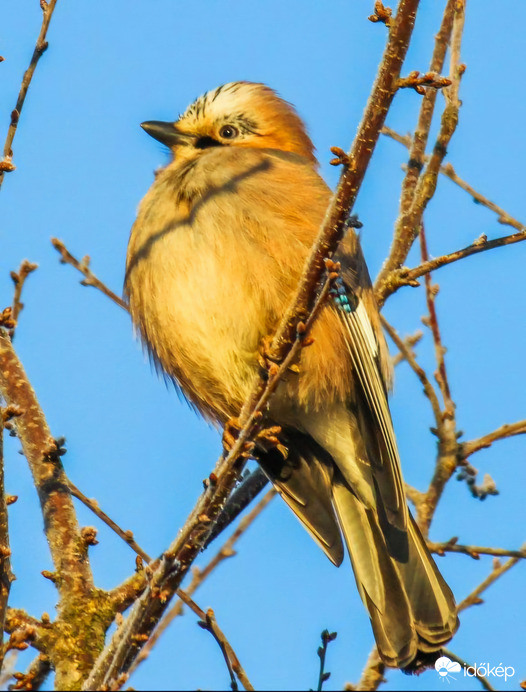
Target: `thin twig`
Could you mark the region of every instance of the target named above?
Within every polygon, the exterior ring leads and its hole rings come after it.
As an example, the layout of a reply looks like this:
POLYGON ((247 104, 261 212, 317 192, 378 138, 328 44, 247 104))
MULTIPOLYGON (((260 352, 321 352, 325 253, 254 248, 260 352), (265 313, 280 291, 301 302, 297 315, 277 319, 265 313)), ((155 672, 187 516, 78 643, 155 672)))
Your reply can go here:
MULTIPOLYGON (((419 343, 423 337, 423 333, 420 329, 413 334, 406 336, 402 340, 406 347, 413 357, 415 356, 413 349, 415 345, 419 343)), ((391 362, 393 367, 395 367, 405 360, 406 360, 405 355, 401 350, 396 355, 391 358, 391 362)))
POLYGON ((147 563, 151 562, 151 558, 135 541, 132 531, 122 529, 104 512, 100 508, 96 501, 86 497, 72 482, 70 479, 67 479, 67 485, 72 495, 82 502, 86 506, 102 521, 111 529, 147 563))
MULTIPOLYGON (((432 284, 431 273, 426 273, 425 278, 426 302, 429 316, 424 322, 430 329, 432 334, 435 352, 435 357, 437 364, 437 371, 435 374, 435 378, 441 392, 444 404, 444 415, 448 417, 454 424, 455 405, 452 399, 445 362, 445 354, 446 350, 443 345, 441 335, 435 303, 438 287, 432 284)), ((422 223, 420 229, 419 237, 422 263, 428 261, 429 256, 427 245, 427 241, 424 224, 422 223)))
POLYGON ((61 256, 61 263, 65 264, 69 264, 82 273, 85 278, 80 283, 84 286, 92 286, 100 291, 125 311, 129 311, 126 302, 105 285, 89 268, 90 257, 86 256, 79 260, 70 253, 62 241, 56 238, 52 238, 51 242, 54 248, 58 251, 61 256))
MULTIPOLYGON (((500 563, 495 557, 493 570, 467 597, 458 604, 457 608, 457 612, 461 612, 471 606, 480 604, 483 602, 480 595, 504 574, 521 561, 521 558, 517 557, 512 557, 504 563, 500 563)), ((526 550, 526 543, 521 546, 521 551, 526 550)))
POLYGON ((498 222, 504 225, 508 225, 519 231, 525 230, 525 226, 503 209, 478 192, 459 176, 458 176, 451 163, 447 163, 441 167, 440 172, 454 182, 471 196, 475 202, 484 206, 498 215, 498 222))
POLYGON ((465 460, 477 451, 490 447, 496 441, 518 435, 526 434, 526 419, 512 424, 506 424, 494 431, 472 441, 465 442, 461 445, 462 455, 465 460))
POLYGON ((198 623, 201 627, 211 633, 214 638, 217 642, 221 650, 227 666, 231 680, 231 689, 235 692, 238 690, 236 675, 246 691, 253 691, 254 689, 238 659, 231 645, 222 631, 219 627, 215 618, 214 612, 210 607, 205 613, 183 590, 178 589, 177 594, 182 601, 201 619, 198 623))
POLYGON ((478 253, 519 242, 526 240, 526 228, 525 230, 510 235, 491 240, 487 240, 485 235, 480 236, 475 242, 464 248, 442 256, 427 261, 412 269, 402 268, 393 274, 391 278, 393 285, 397 287, 405 285, 415 285, 415 281, 420 277, 439 268, 478 253))
POLYGON ((23 260, 18 270, 18 272, 12 271, 10 275, 14 283, 14 292, 11 317, 16 326, 11 329, 12 334, 18 323, 19 316, 25 305, 21 301, 22 290, 25 282, 30 273, 34 272, 38 267, 38 265, 27 260, 23 260))
POLYGON ((425 372, 417 362, 414 355, 404 340, 400 337, 396 331, 383 315, 380 315, 382 326, 395 344, 419 379, 422 384, 424 393, 430 402, 437 426, 441 423, 442 417, 442 413, 437 395, 434 388, 428 378, 425 372))
MULTIPOLYGON (((519 231, 525 230, 525 225, 513 217, 505 210, 477 191, 457 174, 452 164, 449 162, 440 167, 440 173, 447 177, 470 195, 476 203, 484 206, 498 215, 498 222, 504 225, 508 225, 519 231)), ((406 147, 410 148, 412 140, 410 135, 402 135, 388 126, 383 126, 382 133, 406 147)), ((430 158, 426 156, 422 161, 427 162, 430 158)))
MULTIPOLYGON (((223 561, 236 555, 234 548, 235 544, 259 515, 276 495, 276 491, 271 488, 250 512, 240 522, 236 530, 209 562, 203 569, 196 568, 192 569, 192 580, 184 591, 191 597, 209 576, 223 561)), ((128 672, 130 676, 143 661, 147 658, 158 641, 175 619, 183 613, 183 602, 179 599, 161 620, 130 668, 128 672)))
POLYGON ((479 674, 474 666, 470 666, 467 662, 459 657, 448 649, 443 649, 443 654, 449 658, 449 659, 458 663, 466 669, 468 668, 472 668, 475 670, 474 677, 478 679, 484 689, 490 692, 494 692, 495 688, 490 684, 487 678, 479 674))
POLYGON ((28 90, 34 74, 37 65, 42 55, 48 47, 46 39, 48 29, 56 4, 57 0, 49 0, 49 2, 41 0, 41 6, 43 13, 43 18, 41 28, 29 66, 23 77, 15 108, 11 114, 11 120, 3 150, 3 159, 0 163, 0 188, 6 172, 12 172, 15 168, 12 162, 13 155, 12 146, 19 120, 28 90))
POLYGON ((457 543, 458 538, 454 538, 441 543, 427 541, 427 546, 430 551, 439 555, 443 555, 449 552, 465 554, 473 558, 478 560, 481 555, 488 555, 496 557, 512 557, 522 559, 526 558, 526 549, 512 550, 472 545, 463 545, 457 543))
POLYGON ((321 634, 322 645, 317 649, 317 653, 320 660, 320 665, 318 681, 317 692, 322 692, 324 682, 325 682, 330 678, 331 674, 330 672, 325 672, 325 664, 328 645, 330 642, 335 640, 337 636, 336 632, 331 633, 327 630, 323 630, 321 634))

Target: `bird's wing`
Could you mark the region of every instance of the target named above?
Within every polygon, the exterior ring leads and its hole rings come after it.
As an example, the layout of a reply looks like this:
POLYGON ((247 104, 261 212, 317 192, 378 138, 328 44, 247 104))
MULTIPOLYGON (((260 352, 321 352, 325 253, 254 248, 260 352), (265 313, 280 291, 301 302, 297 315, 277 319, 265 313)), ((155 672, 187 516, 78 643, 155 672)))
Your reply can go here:
POLYGON ((385 507, 389 523, 400 529, 405 529, 407 522, 407 509, 399 456, 387 398, 387 391, 390 378, 390 368, 387 350, 382 332, 369 276, 356 234, 351 230, 335 259, 342 261, 342 275, 334 296, 334 303, 344 329, 345 339, 356 376, 356 414, 360 422, 376 484, 385 507))
POLYGON ((340 530, 333 506, 331 489, 333 470, 332 459, 308 436, 291 429, 285 429, 282 438, 289 450, 286 460, 278 449, 271 449, 267 451, 259 450, 257 457, 262 468, 280 495, 336 567, 341 564, 344 554, 340 530))

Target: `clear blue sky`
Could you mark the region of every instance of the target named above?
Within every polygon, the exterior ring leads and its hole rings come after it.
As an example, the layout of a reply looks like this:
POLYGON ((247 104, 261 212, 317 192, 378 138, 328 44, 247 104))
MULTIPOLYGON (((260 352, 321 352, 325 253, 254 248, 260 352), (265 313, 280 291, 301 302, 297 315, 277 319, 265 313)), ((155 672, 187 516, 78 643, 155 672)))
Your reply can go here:
MULTIPOLYGON (((14 146, 17 170, 6 178, 1 193, 0 304, 9 305, 13 293, 9 273, 25 257, 41 265, 24 290, 25 308, 15 342, 55 436, 67 436, 66 468, 73 481, 98 502, 153 555, 165 548, 191 509, 220 451, 218 435, 199 419, 152 372, 132 334, 128 316, 93 289, 81 287, 73 268, 60 266, 48 238, 58 235, 77 256, 91 254, 93 271, 120 293, 127 241, 137 205, 151 183, 154 169, 167 161, 164 151, 138 127, 146 119, 174 119, 197 95, 224 82, 240 79, 267 82, 295 105, 308 124, 327 181, 334 185, 337 172, 328 165, 330 145, 348 147, 361 116, 385 41, 385 27, 367 22, 373 0, 219 2, 215 0, 130 2, 59 2, 49 31, 50 48, 40 62, 24 108, 14 146)), ((317 683, 319 633, 325 628, 339 632, 328 653, 329 691, 358 678, 373 639, 348 563, 335 570, 282 503, 276 500, 239 544, 239 555, 221 566, 195 596, 202 608, 212 607, 257 689, 309 689, 317 683)), ((435 273, 442 289, 437 302, 459 422, 468 440, 526 416, 524 349, 526 243, 484 254, 435 273)), ((524 31, 526 3, 469 0, 463 56, 468 68, 460 88, 464 107, 448 157, 462 177, 520 219, 526 220, 524 181, 526 176, 525 97, 524 31)), ((432 529, 432 539, 517 548, 525 540, 523 491, 526 439, 506 440, 472 458, 475 465, 495 478, 501 494, 482 502, 472 499, 463 483, 450 482, 432 529)), ((487 592, 484 605, 467 611, 451 648, 466 661, 514 666, 518 674, 499 689, 514 689, 525 676, 524 566, 520 564, 487 592)), ((54 611, 55 591, 39 572, 51 568, 34 489, 16 440, 6 440, 7 490, 21 498, 10 510, 14 572, 12 604, 27 608, 32 615, 54 611)), ((174 625, 130 683, 135 689, 225 689, 229 682, 216 642, 188 614, 174 625)), ((377 272, 389 246, 406 156, 402 146, 386 139, 380 143, 355 209, 364 223, 363 245, 373 276, 377 272)), ((431 412, 413 373, 404 364, 398 368, 392 407, 406 479, 421 489, 431 476, 434 453, 431 412)), ((444 178, 425 218, 432 255, 463 247, 484 232, 492 239, 509 231, 491 214, 444 178)), ((0 135, 2 139, 41 23, 38 0, 3 0, 2 9, 0 135)), ((100 544, 90 552, 98 586, 112 588, 134 569, 134 553, 101 525, 100 544)), ((460 601, 491 571, 491 559, 450 555, 437 561, 460 601)), ((426 69, 443 2, 423 2, 405 71, 426 69)), ((406 288, 388 302, 385 313, 402 333, 414 332, 425 309, 422 291, 406 288)), ((387 123, 403 132, 413 129, 420 99, 413 91, 399 93, 387 123)), ((386 690, 444 689, 434 670, 413 679, 390 671, 386 690)), ((418 350, 423 364, 433 370, 432 342, 428 334, 418 350)), ((86 510, 79 509, 81 523, 100 525, 86 510)), ((457 689, 478 689, 478 683, 461 679, 457 689)))

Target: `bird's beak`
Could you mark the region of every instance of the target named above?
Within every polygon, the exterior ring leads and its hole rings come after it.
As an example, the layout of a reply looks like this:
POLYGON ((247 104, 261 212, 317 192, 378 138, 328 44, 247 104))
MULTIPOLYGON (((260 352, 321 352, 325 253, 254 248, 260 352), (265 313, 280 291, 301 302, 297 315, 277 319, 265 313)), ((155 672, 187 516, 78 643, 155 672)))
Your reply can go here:
POLYGON ((142 123, 141 122, 141 127, 152 137, 168 147, 173 147, 182 144, 187 144, 192 139, 191 135, 182 132, 175 127, 174 123, 170 122, 154 121, 147 121, 142 123))

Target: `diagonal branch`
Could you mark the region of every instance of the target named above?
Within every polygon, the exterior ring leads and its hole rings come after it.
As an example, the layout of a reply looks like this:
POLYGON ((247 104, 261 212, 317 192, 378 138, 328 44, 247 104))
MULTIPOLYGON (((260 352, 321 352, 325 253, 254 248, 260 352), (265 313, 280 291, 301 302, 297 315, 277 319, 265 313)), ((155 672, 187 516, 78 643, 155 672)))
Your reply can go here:
MULTIPOLYGON (((236 555, 234 548, 237 542, 270 502, 277 493, 272 488, 239 523, 238 527, 231 536, 203 569, 194 568, 191 581, 185 589, 187 595, 192 596, 215 569, 224 561, 236 555)), ((166 613, 133 663, 129 670, 130 677, 142 661, 147 658, 162 635, 176 618, 183 614, 183 602, 179 599, 172 608, 166 613)))
POLYGON ((132 548, 137 555, 147 563, 151 561, 149 555, 138 545, 134 539, 133 534, 130 530, 124 530, 105 513, 100 508, 97 502, 88 498, 67 478, 66 482, 71 494, 80 501, 87 507, 102 521, 111 529, 126 543, 132 548))
POLYGON ((494 692, 495 688, 491 685, 489 681, 486 677, 479 674, 476 666, 471 666, 465 661, 449 650, 447 649, 443 649, 443 654, 449 658, 449 659, 458 663, 465 668, 473 668, 475 672, 474 677, 479 680, 483 688, 489 692, 494 692))
POLYGON ((112 291, 101 281, 93 273, 89 267, 90 257, 86 256, 80 261, 71 254, 66 247, 63 242, 56 238, 52 238, 51 241, 54 248, 58 251, 61 256, 61 262, 64 264, 69 264, 75 268, 84 275, 84 279, 80 283, 85 286, 91 286, 99 290, 125 311, 128 311, 128 307, 125 301, 112 291))
POLYGON ((393 272, 390 278, 393 289, 392 292, 401 286, 408 285, 415 285, 416 280, 434 270, 470 256, 496 248, 512 244, 526 240, 526 228, 517 233, 490 240, 484 235, 467 247, 425 262, 412 269, 404 267, 393 272))
POLYGON ((461 448, 463 457, 465 460, 474 453, 482 449, 488 448, 496 441, 518 435, 526 434, 526 419, 512 424, 506 424, 494 431, 477 439, 463 443, 461 448))
MULTIPOLYGON (((261 419, 264 408, 284 370, 283 366, 290 364, 302 345, 303 336, 298 332, 298 325, 309 315, 306 326, 314 319, 320 299, 314 299, 325 269, 324 260, 333 253, 342 235, 397 88, 397 83, 415 22, 418 0, 400 0, 397 13, 390 26, 387 44, 374 86, 356 137, 312 251, 307 261, 297 290, 278 328, 271 347, 271 354, 282 366, 269 369, 269 379, 266 384, 260 378, 255 382, 252 394, 241 414, 242 430, 229 455, 218 463, 211 483, 193 511, 181 533, 160 562, 149 587, 136 603, 126 621, 101 654, 97 663, 85 684, 85 689, 93 689, 110 683, 130 666, 167 607, 169 600, 181 582, 205 541, 219 514, 222 504, 231 491, 243 466, 242 455, 250 452, 246 445, 261 419), (153 597, 160 590, 163 594, 163 599, 153 597)), ((323 289, 328 292, 327 281, 323 289)))
POLYGON ((496 557, 515 557, 521 559, 526 559, 526 549, 510 550, 499 548, 465 545, 461 545, 457 543, 458 538, 454 537, 448 541, 440 543, 434 543, 427 540, 427 546, 430 551, 439 555, 443 555, 448 552, 460 553, 468 555, 474 559, 479 559, 481 555, 488 555, 496 557))
MULTIPOLYGON (((512 557, 504 563, 501 563, 495 558, 493 570, 467 597, 458 604, 457 608, 457 612, 461 612, 471 606, 480 604, 484 601, 479 596, 504 574, 516 565, 521 561, 521 557, 512 557)), ((521 551, 526 550, 526 543, 521 546, 521 551)))
POLYGON ((4 179, 5 173, 15 170, 12 160, 13 155, 12 146, 17 129, 19 120, 28 90, 34 74, 37 65, 42 55, 48 47, 46 39, 48 29, 56 4, 57 0, 49 0, 49 4, 46 0, 41 0, 40 4, 43 12, 43 18, 41 28, 31 60, 30 64, 23 77, 15 108, 11 114, 11 120, 3 150, 3 159, 0 163, 0 188, 4 179))
MULTIPOLYGON (((498 222, 504 225, 508 225, 514 228, 518 231, 524 230, 525 226, 502 208, 477 191, 457 174, 451 163, 447 163, 440 167, 440 173, 447 177, 470 195, 477 204, 484 206, 498 215, 498 222)), ((384 126, 382 133, 401 144, 407 148, 411 147, 412 140, 410 135, 402 135, 388 126, 384 126)), ((426 155, 422 161, 426 162, 430 159, 426 155)), ((405 167, 409 171, 409 166, 405 167)))
POLYGON ((180 599, 202 620, 198 624, 204 629, 210 632, 218 644, 225 660, 231 679, 231 687, 234 692, 238 690, 236 675, 247 692, 254 690, 236 654, 231 645, 222 631, 219 627, 215 618, 214 611, 210 608, 205 612, 182 590, 178 588, 177 593, 180 599))

